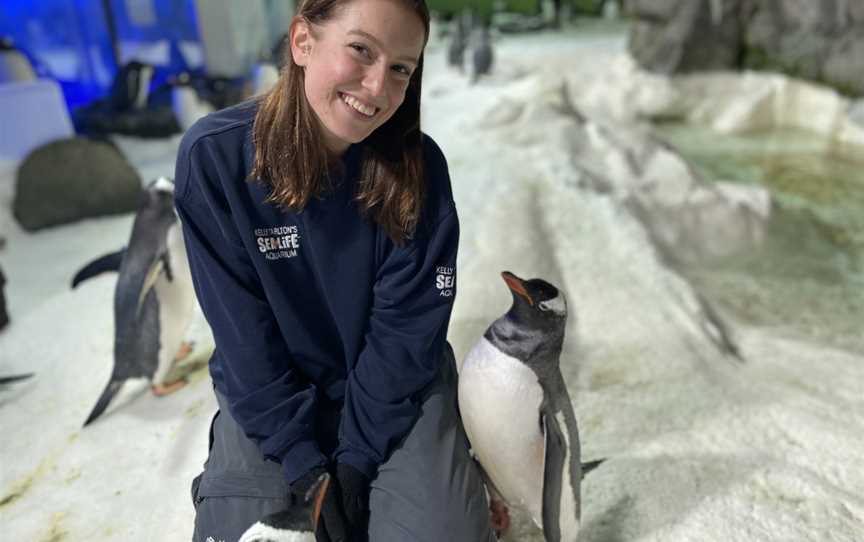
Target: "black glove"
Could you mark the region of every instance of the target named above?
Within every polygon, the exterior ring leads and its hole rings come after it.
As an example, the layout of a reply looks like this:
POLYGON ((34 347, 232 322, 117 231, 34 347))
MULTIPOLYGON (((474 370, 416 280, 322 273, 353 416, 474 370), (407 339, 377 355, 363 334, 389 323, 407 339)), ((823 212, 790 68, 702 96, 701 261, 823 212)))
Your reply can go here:
POLYGON ((347 530, 350 534, 350 540, 358 542, 366 542, 368 533, 369 509, 369 490, 370 480, 366 475, 350 465, 339 463, 336 469, 336 475, 341 493, 341 503, 348 526, 347 530))
POLYGON ((315 533, 316 542, 347 542, 353 539, 349 539, 349 526, 344 513, 341 502, 341 493, 337 479, 322 467, 316 467, 307 473, 291 485, 292 493, 302 501, 311 506, 311 530, 315 533))

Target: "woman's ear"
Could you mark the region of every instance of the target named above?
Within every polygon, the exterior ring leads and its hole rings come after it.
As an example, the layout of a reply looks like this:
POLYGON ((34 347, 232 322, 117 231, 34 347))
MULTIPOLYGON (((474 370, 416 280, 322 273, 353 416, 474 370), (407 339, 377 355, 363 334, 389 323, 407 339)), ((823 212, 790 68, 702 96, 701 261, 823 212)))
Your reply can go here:
POLYGON ((295 64, 305 67, 308 63, 312 45, 314 40, 311 34, 311 30, 308 22, 301 17, 295 16, 293 19, 289 29, 290 35, 290 47, 292 58, 295 64))

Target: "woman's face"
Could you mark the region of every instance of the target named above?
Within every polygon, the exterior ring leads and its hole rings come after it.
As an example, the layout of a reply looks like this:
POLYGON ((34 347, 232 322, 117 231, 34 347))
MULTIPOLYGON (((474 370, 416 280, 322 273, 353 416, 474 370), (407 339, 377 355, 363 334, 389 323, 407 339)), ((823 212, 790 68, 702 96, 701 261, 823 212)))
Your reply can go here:
POLYGON ((340 154, 351 144, 362 141, 391 117, 403 102, 411 75, 417 66, 425 39, 425 30, 421 18, 401 0, 352 0, 339 8, 331 19, 320 25, 312 26, 297 19, 292 25, 291 49, 295 63, 305 68, 305 94, 322 127, 324 137, 329 149, 340 154))

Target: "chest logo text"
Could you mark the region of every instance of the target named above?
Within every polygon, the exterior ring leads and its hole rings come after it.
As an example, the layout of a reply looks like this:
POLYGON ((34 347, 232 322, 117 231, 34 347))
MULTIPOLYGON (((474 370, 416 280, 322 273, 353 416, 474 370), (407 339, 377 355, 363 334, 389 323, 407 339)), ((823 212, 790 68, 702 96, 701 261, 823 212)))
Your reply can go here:
POLYGON ((300 248, 300 241, 301 237, 297 226, 279 226, 281 227, 263 228, 256 228, 254 231, 256 238, 258 249, 264 256, 267 260, 276 260, 296 257, 300 248))

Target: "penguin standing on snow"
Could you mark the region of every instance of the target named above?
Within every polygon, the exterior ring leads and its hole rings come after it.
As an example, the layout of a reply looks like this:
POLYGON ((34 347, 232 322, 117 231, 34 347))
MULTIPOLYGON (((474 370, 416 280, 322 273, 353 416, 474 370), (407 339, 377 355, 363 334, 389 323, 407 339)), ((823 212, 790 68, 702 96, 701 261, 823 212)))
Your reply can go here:
POLYGON ((153 182, 144 192, 134 222, 130 241, 122 256, 114 299, 115 335, 113 371, 109 382, 84 424, 88 425, 102 414, 125 380, 144 377, 151 380, 154 394, 165 395, 185 385, 185 380, 167 383, 165 379, 174 360, 188 354, 189 347, 183 343, 184 333, 192 317, 195 298, 180 223, 174 211, 173 182, 163 177, 153 182))
POLYGON ((198 120, 204 116, 214 111, 214 107, 200 97, 194 85, 190 75, 185 71, 169 82, 171 90, 171 107, 179 126, 184 132, 198 120))
POLYGON ((7 311, 5 294, 4 290, 5 290, 6 279, 2 271, 2 268, 0 268, 0 330, 4 329, 9 323, 10 319, 7 311))
POLYGON ((451 23, 450 40, 447 52, 448 66, 457 68, 461 74, 464 70, 464 55, 468 39, 468 32, 464 30, 462 22, 460 18, 454 17, 451 23))
POLYGON ((472 52, 473 70, 471 80, 471 84, 476 83, 480 76, 488 75, 491 71, 494 59, 489 28, 485 25, 478 28, 475 32, 476 39, 472 40, 475 44, 472 52))
POLYGON ((559 367, 567 316, 565 296, 552 285, 540 279, 524 280, 506 271, 501 274, 513 294, 513 303, 509 311, 493 323, 467 355, 459 374, 459 408, 473 452, 486 476, 493 499, 493 516, 498 494, 510 505, 526 509, 543 532, 546 542, 575 541, 580 527, 582 465, 580 461, 580 443, 574 410, 559 367))

